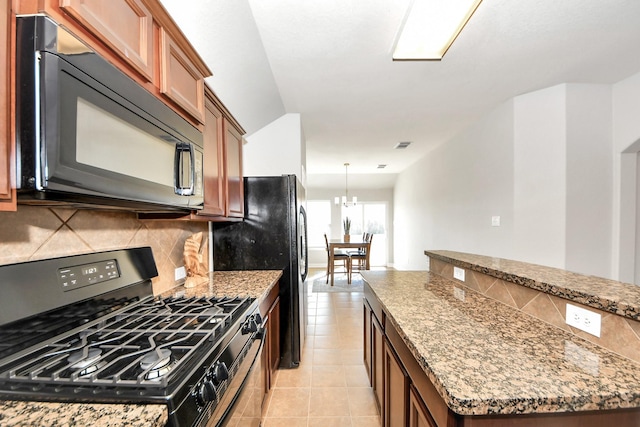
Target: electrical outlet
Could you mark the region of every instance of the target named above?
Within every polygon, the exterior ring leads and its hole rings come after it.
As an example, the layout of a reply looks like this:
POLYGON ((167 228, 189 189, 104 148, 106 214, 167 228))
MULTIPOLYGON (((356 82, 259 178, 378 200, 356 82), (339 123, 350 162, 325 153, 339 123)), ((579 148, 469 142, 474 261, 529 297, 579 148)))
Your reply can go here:
POLYGON ((461 268, 457 267, 454 266, 453 271, 453 277, 463 282, 465 281, 465 270, 461 268))
POLYGON ((175 268, 174 276, 176 281, 180 280, 186 277, 186 271, 183 265, 182 267, 175 268))
POLYGON ((497 227, 499 227, 501 224, 501 217, 499 216, 492 216, 491 219, 492 226, 497 227))
POLYGON ((571 304, 566 304, 566 323, 569 325, 593 335, 599 337, 601 332, 601 315, 597 313, 575 306, 571 304))

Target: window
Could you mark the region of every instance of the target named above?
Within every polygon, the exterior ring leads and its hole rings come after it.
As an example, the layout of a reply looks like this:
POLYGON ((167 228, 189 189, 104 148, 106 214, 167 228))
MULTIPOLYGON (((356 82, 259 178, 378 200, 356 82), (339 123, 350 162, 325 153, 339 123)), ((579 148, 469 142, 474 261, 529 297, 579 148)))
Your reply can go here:
POLYGON ((386 220, 387 204, 378 202, 359 202, 356 206, 346 207, 342 207, 342 219, 348 216, 351 220, 351 227, 350 234, 356 236, 360 236, 366 233, 374 234, 371 247, 371 257, 370 261, 372 266, 382 266, 386 265, 387 259, 386 248, 387 250, 386 220))
POLYGON ((309 247, 325 247, 324 234, 330 235, 331 219, 331 202, 328 200, 307 200, 307 216, 308 238, 308 243, 309 247))

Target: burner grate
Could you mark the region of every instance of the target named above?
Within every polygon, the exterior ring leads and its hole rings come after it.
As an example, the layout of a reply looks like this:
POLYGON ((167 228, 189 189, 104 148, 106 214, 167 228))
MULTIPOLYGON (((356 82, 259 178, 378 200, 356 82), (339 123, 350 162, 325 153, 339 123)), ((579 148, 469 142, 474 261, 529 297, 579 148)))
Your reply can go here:
POLYGON ((133 387, 147 386, 156 387, 166 387, 171 379, 177 375, 190 360, 198 360, 212 349, 211 343, 221 339, 252 302, 251 298, 169 298, 165 299, 148 299, 126 307, 122 310, 88 323, 86 327, 60 336, 43 344, 32 347, 29 352, 4 363, 0 368, 0 380, 12 383, 30 383, 133 387))

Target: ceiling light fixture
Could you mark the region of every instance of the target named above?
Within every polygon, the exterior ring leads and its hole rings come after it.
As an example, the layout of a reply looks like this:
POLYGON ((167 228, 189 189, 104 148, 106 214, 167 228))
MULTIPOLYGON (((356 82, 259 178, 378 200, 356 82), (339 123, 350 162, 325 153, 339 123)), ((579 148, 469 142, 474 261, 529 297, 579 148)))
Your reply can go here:
POLYGON ((351 201, 349 201, 348 194, 348 169, 349 163, 344 163, 345 169, 345 195, 341 197, 335 197, 335 205, 339 205, 341 201, 344 207, 349 207, 357 205, 357 197, 355 196, 352 197, 351 201))
POLYGON ((438 60, 442 58, 481 2, 483 0, 413 0, 404 22, 393 53, 393 60, 438 60))

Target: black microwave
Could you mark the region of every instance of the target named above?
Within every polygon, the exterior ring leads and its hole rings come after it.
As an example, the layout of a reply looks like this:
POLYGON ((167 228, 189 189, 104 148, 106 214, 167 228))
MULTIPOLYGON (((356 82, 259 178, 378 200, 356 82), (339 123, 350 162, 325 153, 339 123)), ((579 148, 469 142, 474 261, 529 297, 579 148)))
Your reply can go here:
POLYGON ((120 208, 142 212, 158 212, 201 209, 203 204, 203 134, 164 103, 48 17, 41 15, 17 17, 16 64, 16 163, 18 198, 19 203, 89 207, 120 208))

